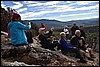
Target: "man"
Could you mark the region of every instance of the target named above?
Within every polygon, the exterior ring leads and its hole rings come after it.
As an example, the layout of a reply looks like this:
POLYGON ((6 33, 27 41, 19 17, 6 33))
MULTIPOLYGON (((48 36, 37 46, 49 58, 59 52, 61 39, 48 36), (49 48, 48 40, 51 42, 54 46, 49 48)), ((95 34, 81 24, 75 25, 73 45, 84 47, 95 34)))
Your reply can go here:
POLYGON ((72 37, 74 35, 76 30, 79 30, 79 27, 75 24, 77 23, 73 23, 73 25, 71 29, 71 31, 72 37))
MULTIPOLYGON (((85 51, 80 48, 82 45, 82 40, 80 36, 81 34, 80 30, 76 30, 75 33, 74 37, 73 35, 70 41, 71 44, 75 47, 79 49, 84 55, 84 56, 88 58, 88 60, 90 60, 94 61, 95 60, 90 57, 91 56, 91 52, 88 53, 88 56, 85 52, 85 51)), ((89 50, 90 52, 90 49, 89 50)))
POLYGON ((55 51, 55 49, 53 49, 57 46, 53 45, 54 44, 50 42, 52 41, 48 39, 52 36, 53 31, 52 27, 51 29, 48 34, 47 32, 46 34, 45 28, 40 28, 39 31, 39 37, 38 37, 40 41, 40 45, 41 44, 43 48, 49 49, 55 51))
POLYGON ((66 34, 63 32, 60 33, 61 37, 60 42, 61 48, 61 52, 66 55, 67 52, 76 53, 77 56, 80 60, 80 62, 84 63, 88 62, 81 56, 80 50, 79 50, 67 42, 66 38, 66 34))
POLYGON ((81 27, 79 28, 81 33, 80 37, 84 37, 86 40, 86 34, 85 34, 83 26, 79 26, 81 27))

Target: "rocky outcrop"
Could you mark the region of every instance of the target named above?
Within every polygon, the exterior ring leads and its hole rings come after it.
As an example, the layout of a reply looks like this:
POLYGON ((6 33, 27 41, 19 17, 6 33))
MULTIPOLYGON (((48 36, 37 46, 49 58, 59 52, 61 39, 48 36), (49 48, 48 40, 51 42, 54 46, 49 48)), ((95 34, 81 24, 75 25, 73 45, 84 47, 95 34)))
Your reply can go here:
POLYGON ((98 37, 96 42, 97 42, 94 48, 95 51, 99 53, 99 37, 98 37))
POLYGON ((20 46, 15 48, 15 47, 10 44, 10 38, 7 37, 7 34, 2 33, 4 34, 2 35, 1 36, 1 41, 2 39, 1 46, 1 59, 2 63, 1 61, 1 66, 99 66, 99 53, 95 53, 96 59, 95 57, 95 61, 88 61, 88 63, 86 64, 84 64, 80 62, 78 62, 78 59, 70 56, 66 56, 62 54, 60 50, 58 51, 59 50, 55 51, 52 51, 47 49, 41 48, 41 44, 40 46, 39 41, 37 41, 37 38, 33 38, 33 42, 35 42, 31 45, 34 47, 30 47, 28 48, 25 46, 20 46))

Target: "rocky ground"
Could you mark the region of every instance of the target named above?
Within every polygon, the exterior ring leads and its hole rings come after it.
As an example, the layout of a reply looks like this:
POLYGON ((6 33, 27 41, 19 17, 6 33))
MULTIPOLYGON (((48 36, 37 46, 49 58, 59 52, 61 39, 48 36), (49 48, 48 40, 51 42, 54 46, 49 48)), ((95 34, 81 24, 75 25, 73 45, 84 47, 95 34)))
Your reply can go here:
POLYGON ((77 61, 78 59, 75 58, 70 56, 66 56, 62 54, 60 50, 58 51, 51 51, 47 49, 41 48, 39 42, 37 42, 37 41, 34 37, 33 39, 34 43, 33 44, 32 43, 33 47, 26 50, 26 49, 25 47, 21 47, 15 48, 19 51, 16 53, 14 51, 15 49, 14 48, 10 43, 9 45, 7 44, 11 42, 10 41, 9 37, 8 39, 6 34, 4 35, 5 34, 1 35, 1 66, 99 66, 99 53, 96 52, 94 53, 96 57, 95 60, 96 61, 89 61, 85 64, 77 61), (15 55, 16 54, 16 57, 15 55))

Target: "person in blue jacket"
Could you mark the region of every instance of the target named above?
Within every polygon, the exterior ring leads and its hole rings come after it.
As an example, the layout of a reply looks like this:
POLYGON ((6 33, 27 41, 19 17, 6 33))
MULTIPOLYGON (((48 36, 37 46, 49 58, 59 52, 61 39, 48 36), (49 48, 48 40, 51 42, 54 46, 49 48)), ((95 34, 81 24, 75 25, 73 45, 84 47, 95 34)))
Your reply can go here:
POLYGON ((27 38, 25 34, 24 30, 30 30, 31 26, 30 22, 28 25, 23 24, 19 21, 21 21, 21 16, 19 14, 15 13, 13 13, 13 15, 12 22, 9 22, 8 26, 10 27, 10 31, 11 39, 11 43, 15 46, 24 45, 28 45, 27 38))
POLYGON ((62 32, 60 33, 61 37, 60 41, 61 49, 62 54, 66 55, 67 52, 76 53, 76 55, 80 60, 80 62, 85 63, 87 62, 82 56, 80 52, 80 50, 79 50, 71 45, 72 44, 69 44, 66 38, 66 36, 65 32, 62 32))

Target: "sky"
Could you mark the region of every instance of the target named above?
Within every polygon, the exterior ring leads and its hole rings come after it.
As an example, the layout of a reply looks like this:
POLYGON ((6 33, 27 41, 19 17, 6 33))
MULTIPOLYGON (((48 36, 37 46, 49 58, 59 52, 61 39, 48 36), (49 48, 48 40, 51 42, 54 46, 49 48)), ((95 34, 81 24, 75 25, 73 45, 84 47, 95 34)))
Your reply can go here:
POLYGON ((15 9, 21 16, 23 21, 24 20, 30 20, 45 19, 55 20, 62 21, 66 21, 77 20, 81 20, 93 18, 99 18, 99 1, 1 1, 1 6, 6 9, 6 7, 12 7, 10 8, 15 9))

